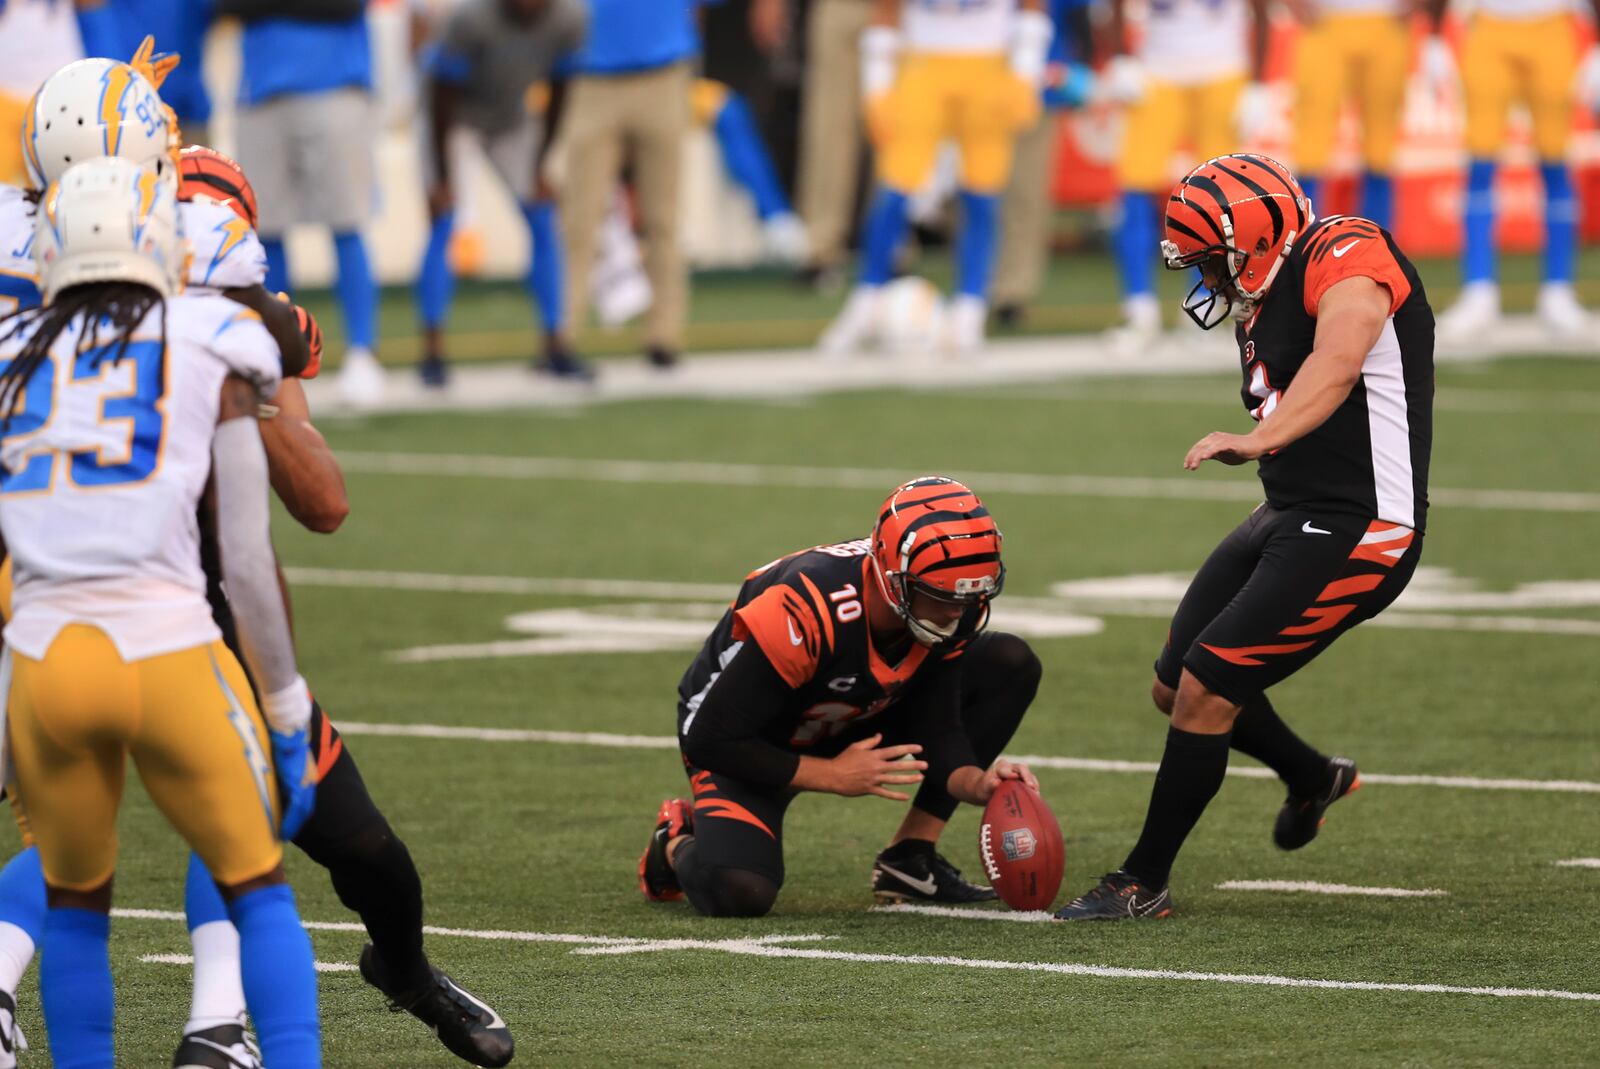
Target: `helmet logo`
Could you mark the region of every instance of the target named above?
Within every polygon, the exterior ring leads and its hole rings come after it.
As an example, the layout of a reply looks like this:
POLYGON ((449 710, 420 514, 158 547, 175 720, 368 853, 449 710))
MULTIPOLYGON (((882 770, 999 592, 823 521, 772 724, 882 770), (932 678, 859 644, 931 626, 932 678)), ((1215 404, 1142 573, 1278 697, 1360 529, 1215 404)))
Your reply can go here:
POLYGON ((957 578, 954 585, 954 592, 958 595, 987 594, 994 592, 995 580, 993 576, 988 575, 972 578, 957 578))
POLYGON ((104 126, 104 153, 109 156, 117 155, 120 142, 127 101, 127 95, 133 84, 133 69, 124 64, 114 64, 108 68, 102 78, 104 87, 100 105, 101 119, 104 126))

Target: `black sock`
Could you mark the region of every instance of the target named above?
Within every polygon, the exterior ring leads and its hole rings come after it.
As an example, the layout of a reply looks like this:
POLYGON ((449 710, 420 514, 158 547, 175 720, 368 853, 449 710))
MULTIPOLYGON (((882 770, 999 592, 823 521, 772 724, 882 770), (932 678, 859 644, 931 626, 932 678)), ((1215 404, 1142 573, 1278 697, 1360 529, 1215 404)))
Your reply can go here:
POLYGON ((1265 694, 1247 700, 1235 721, 1232 734, 1232 747, 1270 767, 1286 784, 1290 793, 1300 797, 1314 797, 1325 793, 1329 786, 1328 758, 1297 736, 1278 715, 1265 694))
POLYGON ((1213 735, 1192 733, 1171 726, 1140 839, 1122 867, 1151 888, 1166 887, 1173 863, 1186 838, 1223 781, 1227 767, 1230 734, 1213 735))
POLYGON ((381 834, 370 835, 349 845, 328 869, 341 903, 359 915, 385 968, 386 977, 396 990, 409 991, 432 984, 431 968, 424 953, 422 925, 423 903, 421 881, 407 848, 385 825, 381 834))

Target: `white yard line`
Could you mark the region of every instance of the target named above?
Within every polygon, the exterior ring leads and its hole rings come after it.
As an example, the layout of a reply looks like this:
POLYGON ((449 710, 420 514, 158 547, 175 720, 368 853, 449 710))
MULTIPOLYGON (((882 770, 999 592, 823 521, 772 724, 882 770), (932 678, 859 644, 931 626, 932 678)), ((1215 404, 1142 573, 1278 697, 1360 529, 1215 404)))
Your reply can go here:
MULTIPOLYGON (((677 749, 676 737, 586 732, 488 728, 419 724, 393 724, 338 720, 338 729, 344 734, 492 742, 518 742, 642 749, 677 749)), ((1362 782, 1375 785, 1424 786, 1472 790, 1496 790, 1568 793, 1600 793, 1600 782, 1563 780, 1371 773, 1362 772, 1362 782)), ((1028 754, 1010 757, 1034 768, 1092 772, 1150 774, 1158 770, 1158 763, 1028 754)), ((1230 777, 1275 780, 1272 770, 1253 766, 1229 767, 1230 777)))
POLYGON ((1600 858, 1574 858, 1570 859, 1560 860, 1553 863, 1558 867, 1600 869, 1600 858))
MULTIPOLYGON (((193 964, 193 956, 186 954, 149 954, 140 956, 139 960, 144 963, 179 965, 189 966, 193 964)), ((358 967, 355 963, 339 962, 328 962, 319 960, 314 962, 315 970, 320 973, 349 972, 358 972, 358 967)))
POLYGON ((1232 880, 1216 884, 1215 888, 1220 890, 1303 893, 1404 898, 1426 898, 1447 896, 1450 892, 1440 889, 1417 889, 1363 886, 1309 881, 1263 880, 1232 880))
MULTIPOLYGON (((338 456, 345 471, 367 474, 597 482, 881 490, 904 479, 904 470, 817 467, 689 461, 615 460, 575 458, 392 452, 347 451, 338 456)), ((1053 497, 1092 497, 1117 499, 1257 502, 1262 495, 1255 479, 1164 478, 988 472, 954 472, 989 494, 1000 492, 1053 497)), ((1511 489, 1468 489, 1432 488, 1429 497, 1436 506, 1489 510, 1600 513, 1600 493, 1511 489)))
MULTIPOLYGON (((428 927, 427 933, 491 940, 575 945, 583 955, 707 951, 750 957, 844 962, 848 963, 1024 972, 1109 979, 1219 983, 1268 987, 1546 999, 1566 1001, 1600 1002, 1600 992, 1497 986, 1468 986, 1426 983, 1421 984, 1360 980, 1336 980, 1272 975, 1133 968, 1063 962, 998 960, 942 955, 913 955, 854 952, 784 944, 827 940, 833 937, 813 934, 780 935, 712 940, 598 936, 541 932, 494 932, 428 927)), ((171 919, 166 911, 114 910, 114 916, 171 919)), ((343 924, 307 923, 310 929, 345 928, 343 924)), ((184 957, 170 954, 162 960, 184 957)))

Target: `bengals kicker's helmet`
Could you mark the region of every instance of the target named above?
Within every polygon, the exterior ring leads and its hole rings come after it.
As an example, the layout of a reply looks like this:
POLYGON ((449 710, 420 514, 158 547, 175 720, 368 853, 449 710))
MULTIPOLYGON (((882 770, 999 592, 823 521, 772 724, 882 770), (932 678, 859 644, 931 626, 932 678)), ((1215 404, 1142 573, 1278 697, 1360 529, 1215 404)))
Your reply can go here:
POLYGON ((987 625, 990 601, 1001 593, 1005 572, 1001 559, 1002 534, 976 494, 963 484, 947 477, 930 476, 913 480, 897 488, 884 503, 871 537, 872 567, 881 594, 907 625, 916 641, 931 646, 972 637, 987 625), (917 594, 964 609, 960 616, 947 623, 918 619, 912 608, 917 594))
POLYGON ((257 225, 257 201, 252 187, 238 163, 217 150, 202 145, 188 145, 179 152, 179 196, 181 200, 191 200, 198 196, 208 198, 229 207, 254 229, 257 225))
POLYGON ((1292 173, 1285 166, 1261 154, 1245 153, 1217 157, 1199 165, 1176 185, 1167 204, 1162 251, 1166 266, 1170 271, 1201 267, 1204 273, 1185 299, 1183 308, 1204 329, 1215 327, 1231 314, 1235 320, 1247 321, 1265 297, 1295 241, 1315 221, 1312 205, 1292 173))

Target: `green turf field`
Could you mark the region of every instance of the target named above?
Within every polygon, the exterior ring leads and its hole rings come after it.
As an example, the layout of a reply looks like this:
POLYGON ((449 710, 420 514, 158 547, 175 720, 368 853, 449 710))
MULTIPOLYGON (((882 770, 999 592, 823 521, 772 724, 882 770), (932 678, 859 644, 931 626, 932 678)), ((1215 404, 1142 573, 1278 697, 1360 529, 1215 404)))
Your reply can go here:
MULTIPOLYGON (((1600 871, 1553 863, 1600 854, 1600 732, 1593 711, 1600 637, 1600 361, 1529 359, 1441 370, 1433 485, 1440 489, 1424 559, 1434 600, 1395 627, 1364 626, 1274 694, 1279 710, 1326 750, 1354 755, 1374 781, 1334 811, 1322 839, 1294 856, 1277 853, 1267 837, 1281 789, 1264 778, 1230 777, 1174 871, 1175 917, 1162 923, 1075 927, 871 912, 867 869, 903 811, 885 800, 805 797, 793 807, 787 832, 788 884, 770 918, 720 922, 640 900, 633 872, 659 800, 686 787, 673 749, 674 685, 693 652, 678 623, 710 620, 749 569, 793 548, 862 535, 894 481, 934 470, 970 478, 1004 527, 1009 576, 1003 605, 1053 620, 1090 616, 1096 634, 1033 640, 1047 675, 1012 753, 1138 763, 1158 760, 1166 726, 1147 701, 1149 666, 1165 631, 1161 605, 1063 601, 1056 583, 1190 571, 1250 506, 1250 470, 1180 471, 1183 452, 1206 431, 1241 427, 1236 384, 1221 378, 1114 380, 961 393, 835 395, 790 405, 652 401, 546 413, 373 417, 323 427, 348 464, 352 517, 332 538, 279 525, 279 552, 292 573, 302 665, 424 875, 429 924, 470 933, 430 936, 432 957, 497 1007, 519 1036, 518 1064, 607 1065, 1262 1065, 1583 1065, 1600 1051, 1600 1004, 1540 992, 1600 993, 1594 922, 1600 871), (506 463, 452 476, 373 471, 399 453, 644 462, 630 467, 573 464, 557 479, 506 463), (656 627, 650 652, 531 653, 619 618, 656 627), (1217 889, 1233 880, 1293 880, 1448 892, 1440 897, 1387 898, 1217 889), (598 734, 617 746, 511 737, 372 735, 369 724, 598 734), (1381 782, 1384 775, 1520 780, 1518 789, 1381 782), (443 646, 533 643, 513 657, 443 646), (1536 990, 1518 997, 1383 985, 1536 990), (1284 986, 1283 979, 1374 984, 1366 989, 1284 986)), ((124 917, 113 925, 122 1065, 164 1067, 188 1010, 188 969, 140 959, 188 952, 181 922, 124 917)), ((1038 773, 1067 835, 1067 896, 1121 862, 1143 819, 1150 772, 1051 767, 1038 773)), ((391 1015, 352 971, 322 975, 326 1064, 343 1069, 455 1066, 415 1020, 391 1015)), ((128 909, 181 910, 184 852, 136 785, 129 785, 116 904, 128 909)), ((291 850, 289 866, 305 919, 350 923, 322 871, 291 850)), ((317 929, 312 936, 319 961, 352 964, 365 938, 356 931, 317 929)), ((976 875, 976 812, 963 810, 947 831, 946 852, 976 875)), ((44 1036, 32 980, 18 1012, 25 1031, 44 1036)))

